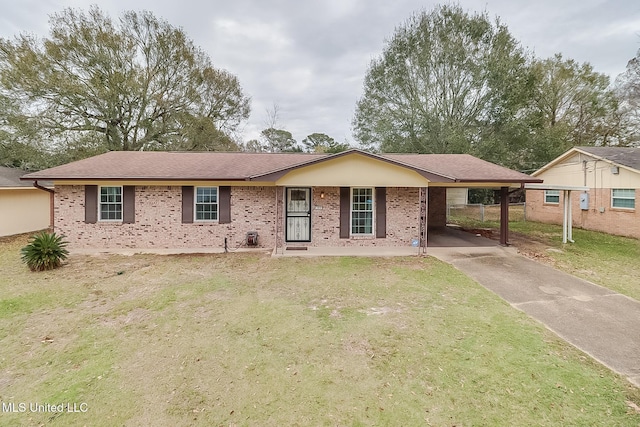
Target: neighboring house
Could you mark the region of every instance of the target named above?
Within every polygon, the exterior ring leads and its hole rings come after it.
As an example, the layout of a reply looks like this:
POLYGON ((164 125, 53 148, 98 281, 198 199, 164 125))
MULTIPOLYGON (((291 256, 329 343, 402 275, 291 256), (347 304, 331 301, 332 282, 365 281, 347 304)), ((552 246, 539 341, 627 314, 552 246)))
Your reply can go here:
POLYGON ((506 198, 509 188, 540 180, 467 155, 372 154, 358 150, 350 150, 338 154, 182 152, 112 152, 27 175, 22 179, 53 180, 55 185, 55 230, 66 236, 71 248, 141 248, 224 248, 225 240, 230 248, 257 243, 257 247, 276 249, 306 246, 397 246, 426 245, 426 227, 446 226, 446 188, 477 187, 501 188, 506 198), (246 236, 251 232, 257 232, 258 240, 246 236))
MULTIPOLYGON (((544 180, 544 185, 557 186, 579 186, 590 187, 588 192, 571 192, 572 224, 582 228, 613 234, 640 238, 640 216, 636 199, 639 194, 640 182, 640 148, 624 147, 575 147, 532 174, 544 180)), ((526 190, 526 211, 527 219, 543 222, 562 223, 563 213, 562 207, 563 199, 563 192, 559 190, 526 190)))
POLYGON ((26 172, 19 169, 0 166, 0 236, 5 236, 45 229, 51 226, 53 194, 44 189, 34 187, 31 182, 19 180, 26 172))

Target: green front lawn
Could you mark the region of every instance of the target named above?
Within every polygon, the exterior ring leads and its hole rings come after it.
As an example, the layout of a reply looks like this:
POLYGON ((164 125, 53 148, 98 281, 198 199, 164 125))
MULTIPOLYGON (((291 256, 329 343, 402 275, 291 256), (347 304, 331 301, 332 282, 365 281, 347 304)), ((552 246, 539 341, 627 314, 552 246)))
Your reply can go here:
POLYGON ((73 404, 87 412, 0 412, 0 425, 60 425, 249 426, 318 425, 549 426, 568 425, 639 426, 640 414, 633 407, 640 404, 640 391, 449 266, 432 258, 279 258, 246 254, 170 256, 73 256, 61 270, 33 274, 19 261, 19 248, 27 239, 0 242, 0 402, 73 404))

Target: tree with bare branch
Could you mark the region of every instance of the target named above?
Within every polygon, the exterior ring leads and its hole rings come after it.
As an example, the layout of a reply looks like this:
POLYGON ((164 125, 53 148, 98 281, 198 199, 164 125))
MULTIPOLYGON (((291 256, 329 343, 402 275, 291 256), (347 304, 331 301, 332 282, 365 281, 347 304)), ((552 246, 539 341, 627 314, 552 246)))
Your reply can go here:
POLYGON ((244 94, 237 78, 228 72, 214 67, 208 55, 194 44, 180 28, 176 28, 148 12, 126 11, 115 21, 95 6, 87 12, 71 9, 53 15, 50 20, 50 35, 42 40, 23 33, 12 40, 0 39, 0 95, 13 101, 13 108, 6 113, 2 123, 3 131, 16 136, 26 127, 39 130, 41 141, 49 141, 49 149, 100 152, 110 150, 198 150, 237 149, 234 138, 240 124, 248 118, 250 110, 249 98, 244 94))

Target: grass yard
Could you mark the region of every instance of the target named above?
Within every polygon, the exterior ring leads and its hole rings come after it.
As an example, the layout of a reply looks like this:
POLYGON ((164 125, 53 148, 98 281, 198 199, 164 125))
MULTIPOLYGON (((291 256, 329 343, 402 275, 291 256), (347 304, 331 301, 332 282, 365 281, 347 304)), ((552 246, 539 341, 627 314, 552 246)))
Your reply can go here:
POLYGON ((168 256, 73 256, 63 268, 52 272, 32 273, 19 261, 19 250, 27 238, 0 241, 0 402, 0 425, 105 426, 123 425, 184 426, 385 426, 640 426, 640 391, 589 358, 448 265, 431 258, 275 258, 247 254, 168 256), (69 404, 79 412, 30 412, 32 404, 69 404), (11 402, 17 412, 8 412, 11 402))
MULTIPOLYGON (((640 245, 640 240, 576 228, 573 228, 573 236, 575 243, 562 244, 562 226, 528 221, 524 222, 510 222, 510 240, 523 254, 543 262, 547 262, 557 268, 638 300, 640 300, 640 245)), ((481 222, 465 220, 459 220, 460 225, 472 228, 490 228, 495 236, 499 236, 499 222, 481 222)))

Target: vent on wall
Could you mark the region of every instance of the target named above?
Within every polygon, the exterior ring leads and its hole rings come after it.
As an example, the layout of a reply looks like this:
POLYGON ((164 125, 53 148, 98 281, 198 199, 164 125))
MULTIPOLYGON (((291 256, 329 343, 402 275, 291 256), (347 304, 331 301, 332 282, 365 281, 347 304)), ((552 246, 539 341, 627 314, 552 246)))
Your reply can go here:
POLYGON ((618 166, 614 166, 612 167, 611 168, 611 173, 615 175, 619 174, 619 168, 618 166))

